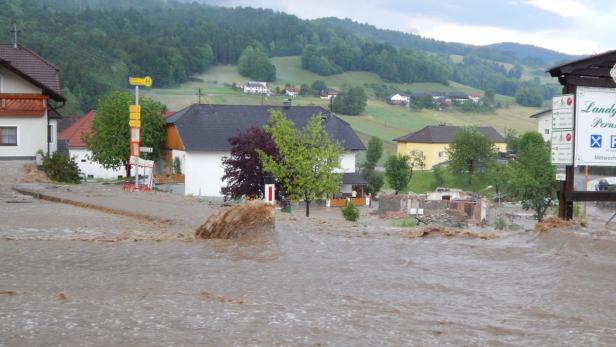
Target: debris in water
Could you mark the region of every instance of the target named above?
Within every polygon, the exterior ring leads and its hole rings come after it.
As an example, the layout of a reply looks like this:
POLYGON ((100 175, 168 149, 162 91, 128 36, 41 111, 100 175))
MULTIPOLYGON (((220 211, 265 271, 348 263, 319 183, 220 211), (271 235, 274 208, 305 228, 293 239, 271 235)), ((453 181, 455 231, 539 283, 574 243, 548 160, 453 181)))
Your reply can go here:
POLYGON ((5 295, 12 296, 17 295, 17 292, 12 290, 2 290, 1 292, 0 290, 0 295, 5 295))
POLYGON ((406 231, 402 232, 402 236, 408 238, 413 238, 426 237, 432 235, 438 235, 446 237, 461 237, 476 238, 486 240, 496 239, 499 236, 493 232, 486 232, 455 228, 448 228, 436 226, 430 226, 428 227, 420 228, 416 228, 406 231))
POLYGON ((231 239, 240 238, 246 236, 261 235, 274 231, 275 221, 274 210, 274 206, 268 203, 256 201, 257 202, 250 202, 224 210, 209 217, 206 222, 197 229, 195 233, 195 238, 214 239, 231 239))
POLYGON ((68 299, 67 295, 63 292, 59 292, 56 296, 56 297, 58 300, 62 300, 63 301, 68 299))
POLYGON ((223 295, 212 293, 208 291, 204 291, 200 294, 207 298, 213 300, 218 301, 222 303, 240 304, 245 304, 245 301, 240 299, 233 299, 227 298, 223 295))
POLYGON ((544 232, 549 231, 554 229, 558 229, 570 227, 577 225, 577 221, 573 220, 564 220, 559 218, 553 217, 547 217, 540 222, 535 225, 535 230, 539 232, 544 232))

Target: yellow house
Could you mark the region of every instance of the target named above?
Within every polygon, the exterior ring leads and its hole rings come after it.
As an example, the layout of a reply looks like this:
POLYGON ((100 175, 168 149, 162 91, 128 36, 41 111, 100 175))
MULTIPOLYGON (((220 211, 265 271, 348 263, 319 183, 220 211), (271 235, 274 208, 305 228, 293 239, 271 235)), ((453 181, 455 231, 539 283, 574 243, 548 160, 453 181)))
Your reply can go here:
MULTIPOLYGON (((435 126, 427 126, 420 130, 394 139, 397 144, 397 153, 400 155, 422 155, 424 158, 425 169, 430 170, 436 165, 448 161, 447 148, 455 136, 464 127, 443 125, 437 125, 435 126)), ((506 145, 503 136, 496 131, 493 127, 477 127, 478 131, 494 140, 497 149, 500 153, 506 151, 506 145)))

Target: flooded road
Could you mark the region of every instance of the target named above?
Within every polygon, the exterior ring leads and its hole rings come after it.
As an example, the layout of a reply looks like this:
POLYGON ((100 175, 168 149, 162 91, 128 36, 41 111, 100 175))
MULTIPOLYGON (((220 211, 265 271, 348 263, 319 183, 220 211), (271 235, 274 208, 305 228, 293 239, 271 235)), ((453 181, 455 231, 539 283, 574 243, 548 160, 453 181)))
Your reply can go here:
POLYGON ((92 242, 17 240, 0 242, 0 291, 11 291, 0 295, 0 345, 167 346, 378 346, 427 345, 537 345, 616 346, 616 241, 612 238, 597 239, 568 232, 555 231, 546 233, 518 232, 492 240, 434 237, 409 239, 381 234, 367 235, 308 231, 282 223, 271 241, 254 245, 225 241, 96 243, 92 242))

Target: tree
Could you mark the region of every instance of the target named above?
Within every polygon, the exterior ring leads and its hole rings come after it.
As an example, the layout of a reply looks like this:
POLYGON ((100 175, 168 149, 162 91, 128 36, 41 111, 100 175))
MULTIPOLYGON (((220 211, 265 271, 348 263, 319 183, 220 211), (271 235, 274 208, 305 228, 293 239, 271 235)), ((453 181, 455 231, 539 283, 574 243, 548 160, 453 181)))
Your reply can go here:
POLYGON ((383 175, 375 170, 376 166, 382 155, 383 151, 383 141, 379 138, 374 136, 369 139, 368 146, 366 153, 366 160, 361 169, 361 176, 369 182, 366 188, 366 192, 375 195, 379 192, 384 183, 384 179, 383 175))
POLYGON ((339 113, 353 115, 357 115, 361 114, 364 110, 367 104, 367 95, 362 87, 353 87, 334 98, 332 108, 333 111, 339 113))
POLYGON ((301 85, 300 88, 299 94, 302 96, 305 96, 310 94, 310 90, 311 90, 310 86, 307 84, 305 83, 301 85))
MULTIPOLYGON (((121 91, 115 91, 107 94, 101 98, 96 107, 96 115, 93 120, 91 133, 82 137, 87 147, 92 153, 92 159, 106 168, 118 169, 125 166, 127 177, 129 173, 128 163, 130 151, 129 144, 130 135, 129 118, 129 105, 134 104, 134 98, 129 92, 121 91)), ((144 97, 139 100, 141 107, 141 122, 140 141, 142 146, 153 147, 153 153, 148 153, 148 159, 158 160, 161 154, 161 147, 165 137, 162 113, 164 108, 162 104, 149 98, 144 97)))
POLYGON ((523 106, 534 107, 538 107, 542 106, 543 102, 543 98, 541 94, 535 88, 531 87, 522 87, 517 90, 515 94, 515 99, 517 103, 523 106))
POLYGON ((369 140, 367 149, 366 154, 366 160, 363 166, 366 168, 373 169, 375 168, 383 153, 383 141, 379 138, 373 135, 369 140))
MULTIPOLYGON (((267 174, 264 172, 262 163, 257 150, 259 150, 271 157, 277 162, 280 162, 281 158, 271 135, 261 128, 252 127, 239 133, 238 135, 230 138, 228 140, 232 147, 230 157, 223 157, 223 164, 225 173, 222 180, 229 183, 221 189, 226 198, 238 199, 244 196, 255 198, 263 198, 264 190, 264 178, 267 174)), ((276 200, 283 200, 285 199, 284 187, 281 182, 276 182, 276 200)))
POLYGON ((500 203, 501 197, 502 192, 506 189, 509 179, 508 174, 508 169, 507 165, 498 163, 494 161, 489 165, 487 173, 487 179, 489 183, 493 186, 495 191, 495 195, 500 203))
POLYGON ((450 166, 453 173, 462 176, 467 175, 469 184, 471 184, 473 176, 479 171, 485 171, 490 163, 496 158, 496 150, 494 141, 489 137, 481 133, 476 128, 470 127, 463 129, 456 134, 453 139, 447 150, 450 161, 450 166))
POLYGON ((318 96, 322 90, 327 88, 327 86, 324 81, 320 80, 317 80, 313 82, 311 86, 314 93, 314 94, 318 96))
POLYGON ((505 142, 507 147, 507 151, 511 152, 512 153, 517 153, 519 148, 520 137, 515 130, 511 129, 506 130, 505 138, 505 142))
POLYGON ((242 76, 246 76, 259 81, 275 81, 276 77, 276 69, 267 56, 259 47, 255 47, 248 45, 243 51, 238 61, 238 71, 242 76))
POLYGON ((533 210, 536 218, 541 221, 545 215, 547 210, 553 203, 556 198, 557 182, 555 179, 555 170, 554 166, 550 165, 550 149, 541 141, 537 141, 537 136, 532 133, 527 133, 522 136, 520 150, 515 160, 510 163, 510 194, 512 198, 521 201, 523 208, 527 210, 533 210))
POLYGON ((390 155, 387 160, 385 164, 385 175, 389 184, 394 190, 396 195, 397 194, 407 188, 410 181, 412 177, 412 169, 409 163, 410 158, 405 155, 390 155))
POLYGON ((283 185, 290 198, 295 199, 302 198, 306 204, 306 216, 309 217, 310 203, 316 199, 322 198, 339 190, 341 182, 341 175, 333 172, 340 164, 341 147, 336 143, 332 142, 324 127, 323 118, 319 115, 312 116, 303 130, 297 130, 292 121, 286 118, 284 114, 279 111, 271 111, 270 116, 270 124, 265 127, 266 132, 270 134, 280 154, 280 161, 264 152, 258 149, 257 150, 265 171, 274 175, 283 185))

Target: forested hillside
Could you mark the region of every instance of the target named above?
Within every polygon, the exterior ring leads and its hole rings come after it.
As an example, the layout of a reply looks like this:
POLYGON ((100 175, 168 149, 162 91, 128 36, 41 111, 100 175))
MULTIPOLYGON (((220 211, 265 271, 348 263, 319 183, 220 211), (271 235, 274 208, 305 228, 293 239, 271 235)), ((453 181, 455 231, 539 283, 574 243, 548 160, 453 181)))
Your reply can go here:
MULTIPOLYGON (((491 89, 501 94, 512 95, 521 87, 533 87, 547 98, 553 89, 540 86, 537 81, 521 82, 516 69, 506 69, 503 64, 488 60, 489 55, 479 54, 473 46, 440 42, 408 34, 391 32, 398 42, 383 35, 366 35, 366 30, 352 30, 331 20, 306 21, 284 13, 261 9, 215 7, 202 4, 159 0, 122 1, 118 0, 0 0, 0 41, 9 43, 12 39, 9 31, 14 20, 21 31, 19 41, 37 52, 60 68, 63 91, 70 103, 65 110, 70 113, 91 108, 101 94, 111 89, 126 87, 127 76, 148 74, 153 77, 157 87, 171 86, 186 81, 212 64, 236 64, 243 50, 250 44, 270 56, 304 55, 303 67, 324 76, 350 70, 375 72, 388 82, 436 82, 446 84, 450 80, 483 89, 491 89), (462 62, 454 63, 448 55, 453 53, 466 57, 462 62)), ((520 63, 509 55, 496 54, 493 60, 520 63)))

